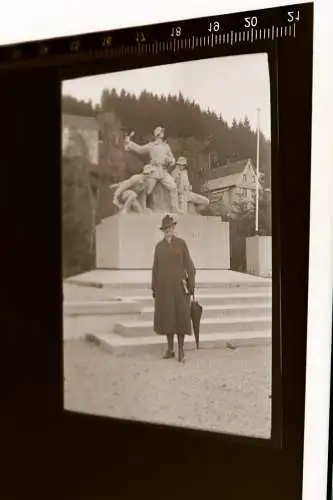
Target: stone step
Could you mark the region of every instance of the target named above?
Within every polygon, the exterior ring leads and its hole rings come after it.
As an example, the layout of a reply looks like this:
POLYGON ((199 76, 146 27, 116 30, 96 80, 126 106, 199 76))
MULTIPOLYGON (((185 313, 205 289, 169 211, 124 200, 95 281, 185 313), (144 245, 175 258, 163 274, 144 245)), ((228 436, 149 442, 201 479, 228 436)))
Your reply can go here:
MULTIPOLYGON (((270 330, 271 326, 271 318, 268 316, 261 316, 257 317, 245 316, 241 318, 211 318, 202 320, 200 330, 201 334, 204 335, 208 333, 218 332, 222 333, 227 332, 259 330, 270 330)), ((128 321, 116 322, 114 325, 114 332, 119 335, 125 337, 137 337, 135 336, 147 337, 150 335, 155 335, 153 331, 153 325, 152 321, 128 321)))
MULTIPOLYGON (((63 285, 63 294, 65 302, 82 300, 105 300, 114 299, 118 297, 144 296, 151 297, 151 271, 129 270, 96 270, 76 276, 65 279, 63 285)), ((260 293, 264 294, 271 293, 272 287, 272 280, 268 279, 260 278, 246 274, 227 270, 217 270, 213 271, 205 270, 198 270, 196 278, 196 288, 197 294, 205 293, 216 294, 245 294, 260 293)))
MULTIPOLYGON (((65 282, 63 290, 64 302, 85 301, 102 301, 115 300, 120 298, 133 299, 142 298, 146 300, 151 300, 151 291, 150 287, 123 287, 120 286, 114 287, 99 288, 92 286, 71 285, 65 282)), ((239 296, 248 296, 246 300, 251 301, 252 296, 257 298, 271 296, 271 286, 248 286, 243 285, 228 286, 224 285, 219 287, 218 285, 212 286, 196 287, 196 294, 198 298, 202 296, 214 296, 217 298, 220 296, 231 296, 237 298, 239 296)))
MULTIPOLYGON (((264 315, 268 316, 271 312, 271 305, 267 304, 252 304, 245 306, 237 304, 231 304, 227 305, 204 305, 203 310, 202 320, 212 318, 217 318, 236 317, 240 318, 244 316, 249 317, 256 317, 264 315)), ((154 307, 145 307, 141 312, 140 319, 144 321, 152 321, 154 313, 154 307)))
MULTIPOLYGON (((272 295, 268 291, 264 293, 232 293, 228 292, 222 293, 203 293, 203 292, 196 294, 196 298, 202 306, 214 306, 212 305, 220 306, 232 304, 242 305, 253 304, 271 305, 272 295)), ((154 303, 154 300, 151 295, 145 296, 134 295, 127 298, 129 300, 141 302, 146 307, 153 307, 154 303)))
MULTIPOLYGON (((63 314, 66 316, 87 316, 106 315, 129 314, 137 314, 139 319, 144 319, 151 320, 154 308, 154 300, 150 297, 132 297, 123 299, 110 299, 107 301, 71 301, 63 304, 63 314)), ((268 312, 271 311, 271 300, 266 296, 255 298, 256 297, 243 298, 243 296, 235 297, 225 296, 202 296, 197 299, 203 305, 205 314, 213 316, 243 314, 247 313, 250 315, 256 314, 256 311, 268 312)))
MULTIPOLYGON (((121 293, 118 291, 88 289, 77 293, 76 290, 71 290, 71 293, 64 293, 64 304, 84 302, 96 303, 101 302, 114 302, 122 300, 131 301, 138 301, 142 303, 146 306, 152 306, 154 302, 150 290, 146 291, 132 290, 131 293, 121 293)), ((238 304, 270 303, 272 299, 271 290, 255 291, 240 290, 236 292, 228 290, 197 290, 196 297, 202 305, 209 305, 238 304)))
MULTIPOLYGON (((153 353, 160 357, 165 349, 165 338, 157 335, 145 337, 121 337, 115 334, 105 334, 98 333, 85 335, 86 340, 97 345, 102 349, 112 353, 112 354, 122 356, 142 353, 153 353)), ((257 346, 267 346, 271 344, 271 338, 270 333, 264 330, 254 331, 244 331, 237 332, 208 333, 201 337, 198 355, 200 355, 200 349, 218 348, 222 349, 257 346)), ((185 336, 185 351, 196 350, 195 340, 193 336, 185 336)))
MULTIPOLYGON (((149 289, 151 281, 151 270, 129 269, 118 270, 104 269, 97 269, 75 276, 69 277, 64 280, 65 284, 70 284, 80 286, 88 286, 98 288, 105 288, 114 289, 119 288, 123 289, 128 288, 135 288, 140 289, 145 288, 149 289)), ((196 275, 196 283, 198 288, 216 287, 223 288, 234 288, 246 286, 252 288, 264 288, 271 287, 273 281, 269 278, 263 278, 225 269, 198 269, 196 275)))
POLYGON ((111 315, 135 314, 139 315, 142 311, 143 305, 136 300, 120 299, 110 299, 107 301, 75 301, 64 303, 63 308, 63 314, 66 316, 88 316, 111 315))

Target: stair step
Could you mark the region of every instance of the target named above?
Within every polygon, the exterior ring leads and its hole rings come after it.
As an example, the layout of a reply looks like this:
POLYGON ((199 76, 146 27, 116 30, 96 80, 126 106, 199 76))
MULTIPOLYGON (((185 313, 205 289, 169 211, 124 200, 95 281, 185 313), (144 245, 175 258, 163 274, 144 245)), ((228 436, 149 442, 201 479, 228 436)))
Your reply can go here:
MULTIPOLYGON (((83 285, 75 285, 65 281, 63 287, 64 301, 67 302, 87 300, 88 301, 97 301, 114 300, 118 298, 139 299, 151 300, 151 293, 150 284, 138 287, 124 288, 119 284, 113 287, 99 287, 83 285)), ((228 301, 230 296, 235 298, 235 300, 240 300, 241 295, 246 300, 252 302, 255 296, 259 301, 271 296, 272 287, 270 283, 258 286, 249 286, 246 284, 237 285, 224 283, 220 286, 214 282, 211 287, 209 284, 203 286, 199 284, 196 290, 198 298, 202 296, 212 296, 213 301, 215 297, 223 297, 223 299, 228 301)))
MULTIPOLYGON (((252 304, 243 306, 238 304, 229 304, 225 305, 204 305, 203 310, 202 321, 206 319, 214 318, 218 318, 235 317, 242 318, 242 316, 257 316, 266 315, 270 314, 272 309, 271 304, 264 305, 262 304, 252 304)), ((144 307, 141 312, 140 319, 144 321, 152 321, 154 314, 154 307, 144 307)))
POLYGON ((63 306, 63 312, 65 316, 80 316, 78 315, 87 316, 107 315, 132 314, 139 314, 142 310, 142 305, 138 301, 132 300, 112 299, 114 300, 102 301, 75 301, 65 302, 63 306))
MULTIPOLYGON (((251 304, 257 304, 261 303, 266 304, 270 304, 272 299, 271 293, 267 292, 263 293, 205 293, 198 293, 195 298, 203 305, 212 305, 235 304, 244 304, 242 303, 251 304)), ((128 300, 137 301, 144 304, 148 306, 153 304, 154 300, 151 295, 136 295, 127 297, 128 300)))
MULTIPOLYGON (((267 316, 253 317, 245 316, 241 318, 215 318, 203 319, 201 322, 200 332, 204 335, 208 333, 217 332, 222 333, 228 331, 230 332, 246 330, 269 330, 271 327, 271 317, 267 316)), ((126 321, 115 323, 114 328, 114 332, 119 335, 126 337, 130 337, 155 335, 153 329, 153 325, 152 321, 142 321, 126 321)))
MULTIPOLYGON (((156 335, 145 337, 124 337, 114 334, 87 334, 84 339, 97 345, 104 350, 120 356, 142 353, 153 353, 160 356, 165 349, 165 338, 161 336, 156 335)), ((258 331, 253 330, 249 331, 244 330, 240 332, 210 333, 205 334, 200 340, 200 348, 198 354, 200 356, 200 349, 219 348, 262 346, 270 345, 271 341, 270 333, 262 330, 258 331)), ((185 352, 191 350, 196 350, 195 341, 193 336, 185 338, 185 352)))

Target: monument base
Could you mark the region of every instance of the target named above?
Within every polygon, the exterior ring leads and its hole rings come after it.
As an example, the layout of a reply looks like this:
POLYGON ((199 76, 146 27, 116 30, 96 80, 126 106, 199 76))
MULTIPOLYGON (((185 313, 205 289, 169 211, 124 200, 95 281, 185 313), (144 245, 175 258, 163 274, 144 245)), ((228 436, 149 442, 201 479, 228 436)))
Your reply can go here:
POLYGON ((246 250, 247 268, 247 272, 254 275, 264 277, 272 277, 272 236, 254 236, 246 239, 246 250))
MULTIPOLYGON (((96 228, 96 267, 100 269, 151 269, 152 265, 155 245, 164 236, 160 229, 162 214, 117 214, 102 221, 96 228)), ((174 216, 177 222, 176 235, 185 240, 187 244, 196 268, 201 269, 230 269, 229 223, 221 221, 220 217, 212 217, 186 214, 174 216)))

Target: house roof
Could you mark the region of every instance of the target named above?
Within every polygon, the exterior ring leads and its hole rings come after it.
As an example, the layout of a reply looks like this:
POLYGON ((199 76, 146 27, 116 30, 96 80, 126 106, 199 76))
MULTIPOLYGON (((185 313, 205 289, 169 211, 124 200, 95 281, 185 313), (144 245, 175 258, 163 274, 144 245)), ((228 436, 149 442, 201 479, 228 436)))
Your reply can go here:
POLYGON ((62 115, 63 119, 63 125, 71 127, 87 129, 92 130, 98 130, 98 125, 96 119, 93 117, 82 116, 76 115, 64 114, 62 115))
POLYGON ((244 159, 246 160, 242 160, 235 162, 231 163, 212 169, 209 176, 209 180, 220 178, 224 178, 235 174, 241 174, 250 160, 248 159, 244 159))
POLYGON ((236 185, 239 179, 240 173, 236 173, 236 174, 229 175, 225 177, 220 177, 208 180, 206 183, 206 188, 210 191, 218 189, 222 189, 236 185))
POLYGON ((205 188, 210 191, 220 189, 224 189, 228 187, 234 186, 238 183, 240 175, 244 170, 247 165, 250 161, 249 159, 245 159, 240 161, 234 162, 211 170, 210 175, 205 185, 205 188))

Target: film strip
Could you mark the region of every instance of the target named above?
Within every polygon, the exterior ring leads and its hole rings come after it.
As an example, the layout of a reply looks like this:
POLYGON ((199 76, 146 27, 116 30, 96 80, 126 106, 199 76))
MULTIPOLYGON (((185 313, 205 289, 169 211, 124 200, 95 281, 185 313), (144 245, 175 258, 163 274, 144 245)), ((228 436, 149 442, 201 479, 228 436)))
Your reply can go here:
POLYGON ((77 61, 94 58, 114 58, 166 53, 218 47, 235 47, 245 44, 251 44, 270 41, 296 38, 298 30, 306 18, 307 10, 312 4, 299 5, 205 18, 133 28, 68 37, 8 46, 0 47, 0 69, 9 69, 18 66, 33 66, 58 64, 60 60, 65 64, 70 64, 77 61))

